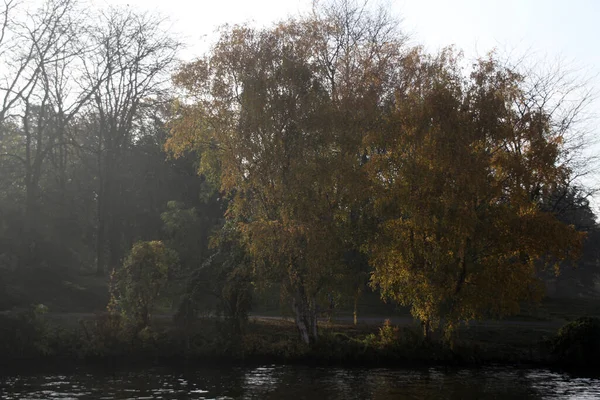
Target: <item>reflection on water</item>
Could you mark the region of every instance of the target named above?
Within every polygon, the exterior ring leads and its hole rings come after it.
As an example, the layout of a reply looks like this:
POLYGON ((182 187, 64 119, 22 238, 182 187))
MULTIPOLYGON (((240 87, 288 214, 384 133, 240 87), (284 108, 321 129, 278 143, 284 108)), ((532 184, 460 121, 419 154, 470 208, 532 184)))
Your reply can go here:
POLYGON ((254 368, 230 367, 201 368, 193 370, 178 371, 160 368, 141 370, 120 371, 113 374, 81 371, 65 375, 22 375, 0 376, 0 398, 7 399, 252 399, 418 399, 426 398, 439 399, 489 398, 502 399, 550 399, 559 398, 584 399, 600 398, 600 379, 576 377, 541 369, 515 369, 504 367, 446 370, 442 368, 416 369, 367 369, 323 368, 273 365, 254 368))

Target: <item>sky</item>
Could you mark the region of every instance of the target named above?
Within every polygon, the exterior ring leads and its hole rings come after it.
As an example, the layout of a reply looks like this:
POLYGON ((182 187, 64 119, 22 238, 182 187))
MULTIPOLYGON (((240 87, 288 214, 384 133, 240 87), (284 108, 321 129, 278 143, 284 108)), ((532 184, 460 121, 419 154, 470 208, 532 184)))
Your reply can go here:
MULTIPOLYGON (((410 34, 415 44, 422 44, 432 50, 453 44, 464 50, 466 54, 484 54, 492 48, 506 49, 534 50, 540 54, 565 57, 600 72, 600 1, 594 0, 452 0, 369 0, 375 4, 383 2, 389 5, 393 13, 402 19, 402 27, 410 34)), ((156 11, 170 17, 176 30, 184 34, 190 50, 203 49, 202 42, 208 41, 218 26, 227 23, 233 24, 251 21, 259 25, 267 25, 287 16, 310 11, 312 0, 162 0, 91 0, 101 4, 119 4, 141 9, 156 11)))
MULTIPOLYGON (((369 0, 377 5, 383 1, 401 21, 401 28, 409 35, 411 44, 424 46, 427 50, 435 51, 451 44, 464 51, 465 59, 470 60, 496 49, 500 54, 518 58, 525 56, 530 64, 540 64, 560 60, 566 68, 585 80, 594 93, 600 94, 600 0, 436 0, 369 0)), ((266 26, 278 20, 310 11, 312 0, 92 0, 100 5, 117 4, 160 13, 170 19, 173 29, 181 35, 187 46, 182 55, 183 60, 191 60, 206 51, 215 37, 215 31, 221 25, 249 22, 256 25, 266 26)), ((600 135, 600 101, 594 101, 587 111, 594 117, 589 124, 592 132, 600 135)), ((588 180, 589 184, 600 186, 600 173, 588 180)), ((600 211, 600 196, 594 199, 594 208, 600 211)), ((592 151, 600 153, 600 146, 595 146, 592 151)))

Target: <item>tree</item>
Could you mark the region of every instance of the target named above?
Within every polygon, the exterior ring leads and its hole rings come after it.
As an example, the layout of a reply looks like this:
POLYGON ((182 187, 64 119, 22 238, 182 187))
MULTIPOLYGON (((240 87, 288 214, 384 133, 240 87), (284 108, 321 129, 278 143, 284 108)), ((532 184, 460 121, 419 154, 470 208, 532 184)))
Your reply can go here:
POLYGON ((170 70, 179 43, 163 29, 165 21, 152 14, 142 14, 129 10, 87 8, 77 0, 11 1, 0 3, 0 263, 9 283, 25 287, 22 297, 14 296, 14 303, 29 303, 31 298, 38 295, 52 299, 68 297, 61 282, 76 281, 80 273, 97 264, 97 248, 103 249, 100 258, 101 272, 108 270, 108 265, 117 269, 126 252, 136 241, 160 238, 162 226, 160 216, 169 200, 184 201, 194 207, 200 183, 190 160, 168 161, 164 152, 166 99, 170 70), (35 290, 41 284, 47 292, 35 290), (50 284, 48 279, 56 279, 56 284, 50 284))
POLYGON ((122 187, 117 174, 123 166, 124 154, 134 141, 136 120, 140 117, 142 109, 160 98, 166 89, 165 82, 180 45, 172 36, 163 30, 164 21, 150 14, 138 14, 128 9, 111 8, 98 16, 100 23, 92 34, 95 50, 85 61, 85 75, 88 86, 98 88, 93 97, 93 107, 88 115, 89 129, 95 135, 98 182, 97 195, 97 233, 96 238, 97 274, 102 275, 108 266, 117 267, 123 248, 119 197, 122 187))
POLYGON ((168 280, 169 274, 177 263, 177 256, 175 252, 169 249, 160 241, 151 241, 149 242, 138 242, 133 246, 122 267, 115 275, 115 284, 116 293, 112 293, 113 297, 111 307, 118 307, 123 314, 141 328, 149 326, 151 314, 158 299, 168 280))
POLYGON ((592 230, 596 227, 596 217, 590 206, 589 199, 592 193, 582 187, 572 186, 560 186, 539 201, 543 210, 554 214, 560 220, 567 224, 572 225, 578 230, 586 232, 592 230))
POLYGON ((20 138, 9 147, 5 147, 0 157, 9 158, 18 162, 24 190, 23 247, 21 261, 31 261, 30 257, 35 256, 39 233, 41 182, 44 178, 46 161, 59 147, 62 151, 61 162, 65 159, 67 142, 65 132, 68 124, 82 106, 86 103, 94 89, 86 88, 78 93, 71 91, 67 97, 68 66, 84 52, 84 43, 75 37, 85 31, 85 27, 78 13, 76 1, 68 0, 49 0, 33 11, 21 10, 27 17, 23 20, 9 18, 8 13, 15 7, 14 2, 7 2, 5 12, 0 46, 6 45, 4 51, 0 51, 0 62, 7 65, 0 93, 3 99, 0 111, 0 127, 8 129, 20 138))
POLYGON ((581 256, 578 260, 571 260, 561 263, 560 271, 548 271, 540 275, 546 281, 549 286, 548 295, 574 297, 585 295, 595 294, 599 271, 598 261, 599 251, 598 245, 599 233, 595 215, 590 206, 588 198, 590 194, 590 189, 572 186, 565 186, 557 188, 545 198, 541 199, 541 209, 552 213, 559 220, 566 224, 571 225, 577 230, 586 234, 582 249, 581 256))
POLYGON ((584 235, 542 209, 540 201, 566 182, 570 174, 569 165, 560 162, 563 132, 555 130, 551 115, 528 96, 524 88, 526 77, 505 66, 492 55, 475 63, 471 75, 465 78, 459 67, 459 57, 449 48, 433 58, 416 49, 406 60, 391 106, 388 125, 372 143, 370 167, 377 213, 381 221, 379 233, 371 240, 369 248, 374 269, 372 284, 382 289, 384 295, 412 307, 412 313, 423 322, 425 335, 441 323, 449 334, 458 322, 488 316, 500 316, 518 311, 520 301, 540 298, 543 292, 536 273, 540 265, 551 265, 577 254, 584 235))
POLYGON ((215 306, 213 310, 223 316, 232 334, 239 336, 246 321, 252 305, 254 287, 252 283, 252 263, 247 250, 240 245, 239 233, 232 224, 227 224, 214 236, 210 247, 213 251, 211 255, 203 260, 202 264, 193 269, 186 278, 187 286, 176 317, 188 325, 199 313, 209 311, 211 306, 215 306))
POLYGON ((301 338, 306 344, 317 340, 317 295, 332 285, 344 270, 344 245, 340 231, 349 214, 353 198, 361 193, 358 189, 362 181, 360 144, 365 130, 376 119, 372 111, 378 107, 377 94, 386 90, 385 81, 377 75, 398 51, 404 39, 395 32, 385 13, 375 13, 349 2, 338 2, 319 9, 303 19, 286 21, 270 29, 257 30, 244 26, 223 29, 219 40, 206 58, 184 65, 175 78, 175 83, 186 92, 187 97, 177 103, 177 112, 168 148, 176 154, 193 148, 200 153, 201 172, 217 177, 221 190, 231 198, 226 216, 241 232, 241 240, 254 260, 256 277, 259 282, 278 282, 289 297, 301 338))

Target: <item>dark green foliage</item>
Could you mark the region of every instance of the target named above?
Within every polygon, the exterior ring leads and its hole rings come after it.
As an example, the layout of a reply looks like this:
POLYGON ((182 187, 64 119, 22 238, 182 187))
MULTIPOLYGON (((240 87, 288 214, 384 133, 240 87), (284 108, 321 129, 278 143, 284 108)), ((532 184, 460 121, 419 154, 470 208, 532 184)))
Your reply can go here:
POLYGON ((242 265, 236 268, 232 268, 227 272, 221 292, 221 298, 220 309, 225 317, 225 319, 229 326, 230 331, 235 335, 239 335, 243 332, 243 328, 248 318, 248 312, 251 310, 253 298, 252 294, 253 290, 252 283, 252 275, 248 267, 242 265))
MULTIPOLYGON (((169 62, 178 45, 171 34, 160 29, 160 22, 151 15, 124 8, 99 9, 94 6, 88 11, 99 18, 86 18, 78 13, 80 1, 42 2, 35 13, 54 13, 50 15, 19 13, 7 31, 8 35, 15 38, 14 49, 34 48, 41 43, 57 52, 55 58, 39 54, 26 60, 31 73, 21 77, 15 85, 29 88, 10 109, 0 108, 0 311, 15 306, 22 307, 34 302, 49 304, 57 297, 64 298, 56 284, 32 283, 28 276, 47 271, 59 281, 77 282, 95 272, 102 276, 121 265, 128 250, 139 240, 164 239, 161 216, 170 200, 182 202, 204 214, 204 203, 200 196, 201 181, 196 174, 197 168, 190 158, 169 160, 162 148, 166 137, 169 99, 162 97, 162 90, 167 86, 169 62), (61 70, 60 77, 76 75, 74 57, 96 69, 78 82, 77 95, 73 95, 74 82, 54 82, 58 77, 49 72, 61 70), (41 24, 32 29, 39 33, 39 44, 31 43, 34 37, 13 31, 31 24, 41 24), (123 70, 137 70, 135 83, 123 70), (98 46, 97 40, 113 43, 109 48, 98 46), (115 96, 121 96, 116 107, 108 104, 115 96), (72 41, 70 29, 77 32, 78 41, 72 41), (119 115, 107 115, 107 110, 117 110, 119 115), (109 66, 110 62, 120 63, 119 67, 109 66)), ((86 311, 95 311, 99 308, 73 294, 67 310, 78 308, 84 302, 86 311)), ((16 63, 9 62, 3 72, 6 78, 16 77, 16 63)), ((11 96, 10 91, 3 91, 0 96, 11 96)))
POLYGON ((202 314, 208 314, 215 313, 224 318, 224 328, 228 335, 239 335, 242 331, 252 304, 253 295, 252 272, 247 253, 231 235, 236 234, 226 225, 214 239, 214 253, 204 261, 200 267, 193 270, 188 280, 186 291, 175 318, 183 325, 188 325, 190 321, 202 314))
MULTIPOLYGON (((4 274, 0 271, 0 282, 4 280, 5 292, 0 292, 0 309, 25 308, 29 304, 45 304, 53 313, 60 312, 91 312, 99 310, 104 310, 109 299, 106 283, 106 279, 93 276, 89 274, 85 275, 69 269, 65 271, 50 266, 45 268, 17 268, 13 270, 7 269, 4 274)), ((2 284, 0 283, 0 290, 2 289, 2 284)))
POLYGON ((561 328, 551 344, 551 349, 553 355, 559 363, 571 366, 600 367, 600 319, 592 317, 582 317, 567 324, 561 328))
POLYGON ((542 209, 555 215, 560 221, 573 226, 579 231, 586 232, 586 237, 583 244, 580 260, 564 262, 558 276, 550 270, 541 275, 548 284, 548 292, 549 296, 575 298, 581 296, 594 296, 597 291, 596 283, 600 275, 600 232, 596 223, 596 217, 590 205, 589 199, 594 192, 583 187, 573 186, 559 187, 547 197, 540 199, 540 205, 542 209))
POLYGON ((115 355, 123 352, 127 347, 127 335, 125 319, 121 315, 114 313, 102 313, 96 315, 94 319, 90 321, 80 321, 81 330, 78 338, 83 344, 83 355, 88 356, 104 356, 115 355))
MULTIPOLYGON (((178 201, 168 201, 166 210, 161 215, 166 244, 179 254, 180 267, 170 275, 170 281, 166 293, 175 305, 185 307, 189 306, 190 292, 190 277, 194 277, 207 261, 214 250, 210 248, 209 243, 214 231, 221 227, 222 211, 216 192, 204 181, 200 186, 200 191, 198 195, 198 202, 195 207, 187 208, 184 202, 178 201)), ((201 300, 198 292, 196 292, 194 301, 204 303, 207 308, 211 308, 215 301, 214 297, 208 293, 201 300)))
POLYGON ((0 357, 15 358, 28 358, 40 355, 48 355, 50 352, 48 337, 50 330, 42 315, 48 310, 44 305, 36 305, 24 311, 4 315, 0 315, 0 357))

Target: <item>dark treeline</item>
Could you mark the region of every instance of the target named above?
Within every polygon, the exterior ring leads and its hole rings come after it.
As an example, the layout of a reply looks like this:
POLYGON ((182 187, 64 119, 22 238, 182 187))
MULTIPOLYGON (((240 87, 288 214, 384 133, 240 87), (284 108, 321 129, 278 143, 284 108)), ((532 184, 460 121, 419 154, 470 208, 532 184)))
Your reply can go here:
POLYGON ((198 249, 206 248, 209 232, 222 216, 220 208, 196 173, 195 159, 168 160, 163 148, 167 135, 165 124, 169 116, 170 76, 180 44, 164 27, 165 22, 153 15, 133 11, 128 8, 85 9, 76 1, 60 0, 41 3, 6 2, 2 11, 2 32, 0 48, 2 78, 0 116, 0 243, 3 307, 29 301, 27 292, 39 290, 53 292, 52 288, 23 287, 20 294, 6 286, 9 278, 30 279, 43 275, 37 285, 58 285, 65 276, 94 273, 102 277, 121 265, 125 255, 136 241, 168 237, 163 213, 202 208, 195 220, 202 226, 196 230, 198 249), (51 276, 59 277, 44 283, 51 276))
POLYGON ((57 304, 58 308, 94 311, 108 303, 111 313, 124 311, 145 326, 158 297, 167 297, 178 319, 189 320, 216 304, 233 322, 238 334, 257 293, 267 293, 289 305, 304 342, 317 342, 317 312, 340 298, 355 309, 363 291, 380 291, 383 297, 409 307, 423 323, 425 334, 441 325, 449 333, 458 321, 516 313, 521 300, 540 300, 539 284, 545 282, 553 294, 578 296, 596 294, 599 233, 588 199, 594 192, 575 179, 585 172, 576 158, 586 148, 585 136, 577 131, 577 115, 590 100, 588 93, 559 72, 544 76, 505 66, 495 54, 476 62, 469 74, 460 69, 461 57, 450 48, 432 56, 410 45, 389 14, 349 2, 331 2, 316 8, 312 14, 259 30, 246 26, 224 28, 210 53, 192 63, 177 64, 180 43, 159 17, 127 8, 88 9, 74 0, 49 0, 39 4, 10 0, 0 12, 0 310, 36 303, 57 304), (100 296, 85 302, 90 282, 100 286, 100 296))

